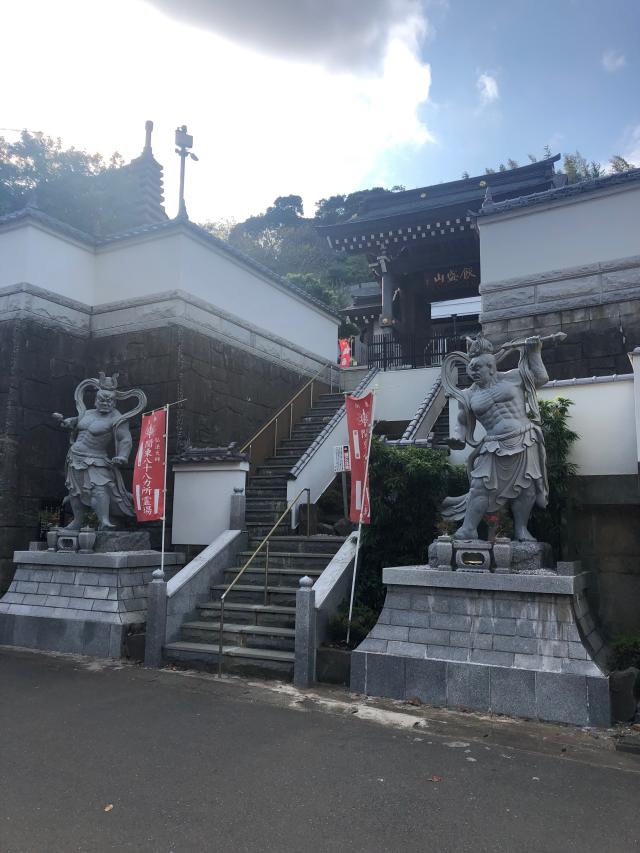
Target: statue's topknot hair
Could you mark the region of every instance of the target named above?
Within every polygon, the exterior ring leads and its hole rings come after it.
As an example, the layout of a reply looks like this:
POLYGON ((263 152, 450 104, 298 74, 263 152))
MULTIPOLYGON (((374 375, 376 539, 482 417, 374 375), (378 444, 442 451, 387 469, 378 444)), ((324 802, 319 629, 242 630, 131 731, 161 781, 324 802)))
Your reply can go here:
POLYGON ((99 381, 98 386, 100 390, 104 390, 115 391, 118 386, 118 379, 119 373, 115 373, 110 377, 106 376, 105 372, 100 370, 99 375, 99 381))
POLYGON ((475 357, 484 354, 494 354, 493 346, 489 340, 480 334, 476 336, 466 338, 467 346, 467 354, 471 357, 475 357))

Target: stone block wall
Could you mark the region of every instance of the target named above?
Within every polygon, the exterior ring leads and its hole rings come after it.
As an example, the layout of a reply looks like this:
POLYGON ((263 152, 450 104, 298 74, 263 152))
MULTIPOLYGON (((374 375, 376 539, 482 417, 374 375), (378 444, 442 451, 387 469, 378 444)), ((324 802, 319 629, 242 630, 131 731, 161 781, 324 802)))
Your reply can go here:
MULTIPOLYGON (((12 554, 39 536, 39 515, 43 504, 59 505, 65 495, 63 471, 69 436, 50 418, 53 411, 75 416, 73 393, 77 383, 103 369, 108 373, 119 372, 120 387, 141 387, 147 395, 150 409, 186 396, 187 402, 177 412, 169 443, 170 454, 190 443, 212 446, 247 440, 302 384, 307 375, 198 331, 171 322, 163 328, 149 328, 117 334, 96 336, 28 316, 14 316, 0 323, 0 596, 7 588, 13 574, 12 554)), ((131 428, 135 446, 138 438, 137 423, 131 428)), ((125 482, 130 482, 131 469, 124 469, 125 482)))
MULTIPOLYGON (((525 600, 520 593, 479 590, 435 589, 426 590, 394 585, 388 588, 385 604, 377 623, 358 650, 422 658, 426 657, 535 670, 599 676, 601 672, 589 657, 581 637, 570 596, 538 593, 529 593, 525 600)), ((600 651, 603 642, 597 640, 594 651, 600 651)))
POLYGON ((567 333, 567 339, 561 344, 545 347, 544 358, 550 377, 555 379, 629 373, 630 367, 627 354, 640 344, 640 256, 619 261, 545 273, 524 279, 514 279, 481 285, 482 304, 481 323, 485 334, 495 343, 534 334, 547 335, 561 331, 567 333))
POLYGON ((585 569, 592 571, 597 581, 596 587, 590 593, 594 610, 606 636, 611 640, 622 633, 640 631, 640 505, 587 505, 577 506, 572 514, 573 546, 585 569))
MULTIPOLYGON (((413 585, 389 584, 384 607, 375 628, 351 655, 351 690, 365 694, 407 700, 415 698, 432 705, 476 710, 580 725, 609 726, 610 720, 608 680, 595 661, 604 655, 602 642, 590 618, 581 577, 575 579, 574 594, 526 592, 527 578, 520 584, 521 588, 502 591, 484 588, 484 578, 496 575, 480 575, 476 589, 468 576, 455 588, 456 572, 439 572, 417 567, 407 569, 413 577, 413 585), (432 585, 444 575, 448 586, 432 585)), ((505 585, 522 576, 505 575, 505 585)), ((533 579, 542 582, 544 575, 533 579)))

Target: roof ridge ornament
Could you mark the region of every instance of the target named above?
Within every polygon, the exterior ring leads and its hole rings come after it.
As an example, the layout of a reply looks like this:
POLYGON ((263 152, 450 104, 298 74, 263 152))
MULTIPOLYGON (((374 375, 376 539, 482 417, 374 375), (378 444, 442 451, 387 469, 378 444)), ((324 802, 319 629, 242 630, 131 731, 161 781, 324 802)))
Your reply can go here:
POLYGON ((152 149, 151 140, 152 132, 154 128, 154 124, 152 120, 147 120, 145 123, 145 144, 143 150, 143 154, 152 154, 152 149))
POLYGON ((490 186, 487 183, 484 199, 482 205, 482 209, 489 207, 493 205, 493 199, 490 186))

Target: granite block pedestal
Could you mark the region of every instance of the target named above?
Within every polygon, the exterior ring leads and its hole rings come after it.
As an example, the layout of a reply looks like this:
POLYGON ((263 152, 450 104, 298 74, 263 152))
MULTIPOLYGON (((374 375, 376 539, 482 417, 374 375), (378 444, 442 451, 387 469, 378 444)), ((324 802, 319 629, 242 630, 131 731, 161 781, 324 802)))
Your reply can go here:
POLYGON ((610 722, 609 683, 604 671, 604 647, 589 615, 585 592, 589 582, 589 574, 563 575, 550 571, 525 574, 471 573, 416 566, 383 569, 383 581, 387 587, 386 603, 372 632, 352 654, 351 688, 354 692, 407 700, 415 698, 432 705, 470 709, 585 726, 608 726, 610 722))
MULTIPOLYGON (((9 589, 0 601, 0 644, 54 651, 115 658, 121 657, 127 635, 142 631, 146 618, 147 588, 154 570, 160 568, 161 552, 146 550, 125 551, 89 554, 59 551, 19 551, 14 553, 15 575, 9 589)), ((167 577, 171 577, 185 561, 182 554, 166 553, 164 561, 167 577)))

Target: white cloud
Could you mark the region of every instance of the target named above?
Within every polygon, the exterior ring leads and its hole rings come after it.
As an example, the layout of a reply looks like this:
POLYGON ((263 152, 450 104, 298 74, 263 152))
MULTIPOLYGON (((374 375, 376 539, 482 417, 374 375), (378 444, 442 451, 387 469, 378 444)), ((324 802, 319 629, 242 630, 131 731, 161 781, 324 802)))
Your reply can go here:
POLYGON ((633 164, 637 167, 640 167, 640 123, 627 129, 623 136, 622 149, 622 155, 628 162, 633 164))
POLYGON ((145 118, 154 119, 154 155, 164 166, 168 213, 175 214, 178 160, 173 151, 173 129, 187 122, 200 162, 187 164, 186 199, 193 220, 228 217, 242 218, 265 209, 278 194, 301 193, 308 214, 313 214, 313 203, 324 196, 359 189, 386 156, 418 148, 434 140, 419 116, 419 109, 428 99, 431 80, 430 68, 417 54, 422 22, 410 16, 393 24, 384 48, 381 70, 329 70, 319 65, 287 61, 242 48, 210 32, 176 22, 140 0, 68 0, 53 5, 49 0, 27 0, 7 6, 3 20, 8 32, 30 31, 29 62, 25 62, 20 40, 8 40, 0 58, 0 73, 7 80, 20 68, 20 84, 3 90, 3 125, 44 131, 63 138, 63 142, 108 155, 117 148, 127 159, 140 154, 145 118))
POLYGON ((484 107, 499 99, 499 88, 496 78, 488 73, 484 72, 477 77, 476 86, 479 92, 480 98, 480 106, 484 107))
POLYGON ((612 49, 604 51, 602 58, 602 64, 605 70, 610 73, 614 73, 622 68, 626 65, 626 57, 622 52, 612 49))

